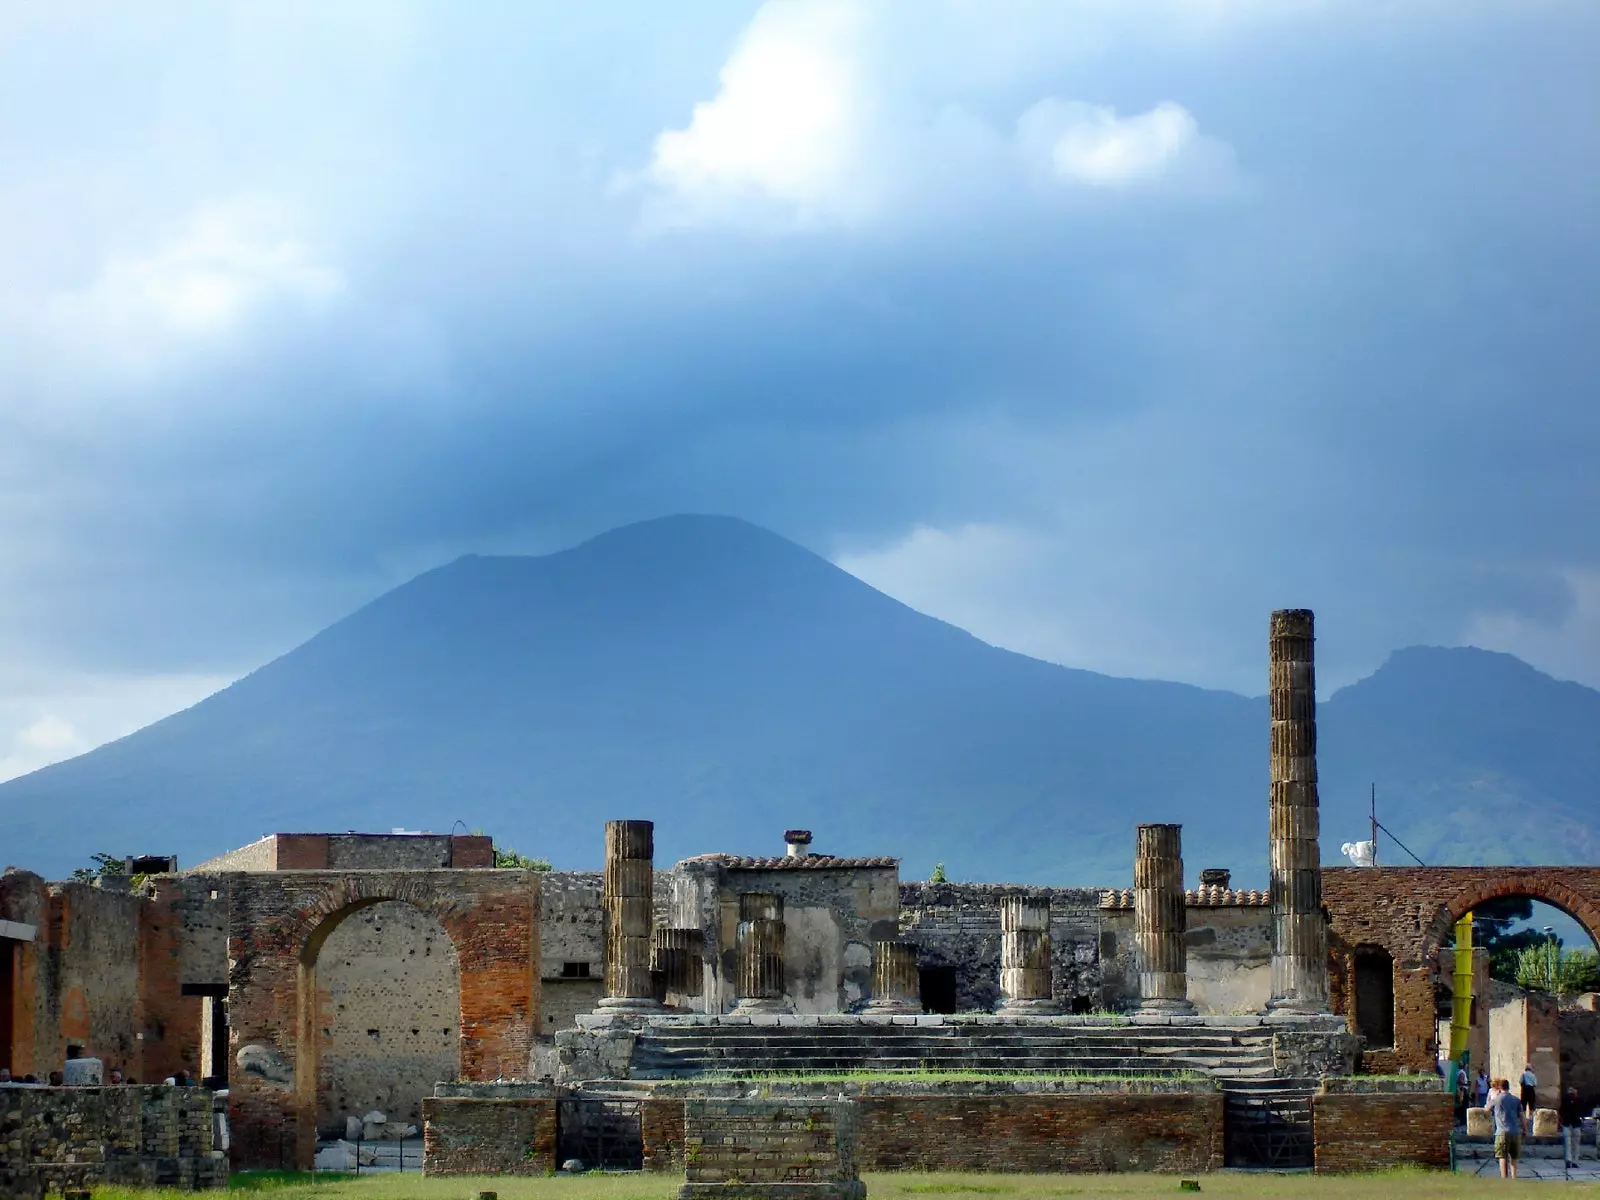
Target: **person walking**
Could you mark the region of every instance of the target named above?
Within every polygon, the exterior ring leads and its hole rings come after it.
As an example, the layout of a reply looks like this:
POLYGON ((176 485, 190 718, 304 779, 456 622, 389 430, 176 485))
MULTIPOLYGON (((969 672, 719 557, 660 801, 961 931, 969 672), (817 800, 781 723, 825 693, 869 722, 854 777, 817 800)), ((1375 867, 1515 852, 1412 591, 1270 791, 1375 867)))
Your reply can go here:
POLYGON ((1476 1082, 1476 1089, 1477 1107, 1483 1107, 1487 1104, 1490 1081, 1486 1069, 1480 1069, 1476 1082))
POLYGON ((1490 1094, 1489 1108, 1494 1124, 1494 1147, 1502 1178, 1517 1178, 1522 1138, 1522 1106, 1517 1097, 1511 1093, 1509 1080, 1497 1080, 1490 1094))
POLYGON ((1533 1113, 1537 1103, 1537 1078, 1530 1064, 1526 1064, 1520 1079, 1520 1101, 1527 1134, 1531 1136, 1533 1113))
POLYGON ((1577 1088, 1569 1086, 1560 1104, 1559 1116, 1563 1139, 1565 1164, 1569 1168, 1578 1166, 1581 1128, 1583 1113, 1579 1104, 1577 1088))

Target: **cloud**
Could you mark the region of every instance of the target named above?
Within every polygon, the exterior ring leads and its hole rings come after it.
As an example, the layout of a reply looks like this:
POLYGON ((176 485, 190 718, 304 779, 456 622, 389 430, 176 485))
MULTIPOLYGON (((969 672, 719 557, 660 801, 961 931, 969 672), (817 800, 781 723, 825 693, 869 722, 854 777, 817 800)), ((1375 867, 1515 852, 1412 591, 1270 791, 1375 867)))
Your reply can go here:
POLYGON ((1556 576, 1565 594, 1565 602, 1555 614, 1522 612, 1510 610, 1480 612, 1470 618, 1462 635, 1464 643, 1513 654, 1556 678, 1576 680, 1600 687, 1591 665, 1600 661, 1600 569, 1576 569, 1559 571, 1556 576))
POLYGON ((739 201, 777 201, 789 206, 800 219, 851 219, 867 204, 859 171, 868 100, 856 48, 866 18, 862 6, 854 0, 776 0, 761 7, 720 72, 720 89, 714 98, 696 105, 687 127, 663 131, 655 140, 647 178, 679 201, 678 218, 714 214, 739 201))
POLYGON ((1018 140, 1042 158, 1057 177, 1065 181, 1105 188, 1123 188, 1150 184, 1188 169, 1221 177, 1231 168, 1232 150, 1225 144, 1202 136, 1195 118, 1181 105, 1167 101, 1142 114, 1119 118, 1114 108, 1049 98, 1030 108, 1019 120, 1018 140))

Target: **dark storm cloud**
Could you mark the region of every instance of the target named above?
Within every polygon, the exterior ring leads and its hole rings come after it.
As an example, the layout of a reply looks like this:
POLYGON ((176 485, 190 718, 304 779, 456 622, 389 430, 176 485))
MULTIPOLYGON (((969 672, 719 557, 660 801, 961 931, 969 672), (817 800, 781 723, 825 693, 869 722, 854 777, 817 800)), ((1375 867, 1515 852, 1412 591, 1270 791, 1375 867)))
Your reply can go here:
MULTIPOLYGON (((468 550, 545 551, 626 520, 685 510, 734 512, 831 551, 891 591, 1009 644, 1110 669, 1249 687, 1266 607, 1310 602, 1330 618, 1346 673, 1371 666, 1392 646, 1484 633, 1531 655, 1574 620, 1597 562, 1596 269, 1596 12, 1589 6, 1210 5, 996 10, 797 1, 766 6, 459 8, 169 10, 151 34, 109 9, 92 39, 70 18, 37 16, 0 34, 0 147, 27 180, 0 203, 10 242, 2 311, 25 336, 0 352, 0 602, 16 662, 105 674, 243 671, 416 570, 468 550), (984 573, 982 544, 1031 548, 984 573), (901 541, 919 527, 953 532, 945 542, 901 541)), ((1582 625, 1572 661, 1545 667, 1600 682, 1600 647, 1582 625)))

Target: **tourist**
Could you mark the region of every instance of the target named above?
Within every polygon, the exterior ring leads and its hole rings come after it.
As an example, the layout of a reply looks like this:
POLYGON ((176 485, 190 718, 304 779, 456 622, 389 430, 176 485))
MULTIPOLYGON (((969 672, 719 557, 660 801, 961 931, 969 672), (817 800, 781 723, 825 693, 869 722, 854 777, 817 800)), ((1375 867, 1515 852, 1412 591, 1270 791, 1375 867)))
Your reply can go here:
POLYGON ((1517 1161, 1520 1156, 1522 1136, 1522 1105, 1511 1092, 1509 1079, 1496 1080, 1490 1095, 1489 1109, 1493 1119, 1495 1155, 1499 1163, 1501 1177, 1517 1178, 1517 1161))
POLYGON ((1456 1104, 1456 1124, 1464 1124, 1466 1117, 1466 1110, 1471 1105, 1473 1096, 1473 1083, 1471 1075, 1466 1071, 1461 1071, 1458 1075, 1455 1094, 1456 1104))
POLYGON ((1577 1088, 1569 1086, 1560 1104, 1559 1114, 1564 1146, 1564 1157, 1567 1167, 1576 1167, 1578 1163, 1582 1119, 1584 1115, 1579 1103, 1577 1088))
POLYGON ((1530 1064, 1526 1064, 1520 1079, 1520 1100, 1527 1132, 1531 1135, 1532 1116, 1537 1102, 1537 1079, 1530 1064))
POLYGON ((1477 1107, 1484 1107, 1487 1103, 1490 1081, 1489 1077, 1485 1069, 1480 1069, 1477 1076, 1476 1085, 1477 1107))
POLYGON ((113 1068, 109 1074, 109 1084, 115 1086, 119 1086, 124 1084, 124 1079, 123 1072, 119 1069, 113 1068))
POLYGON ((63 1072, 59 1070, 55 1070, 50 1072, 48 1076, 49 1086, 56 1087, 63 1086, 64 1082, 63 1072))
POLYGON ((10 1068, 0 1067, 0 1084, 8 1084, 12 1082, 12 1076, 10 1068))

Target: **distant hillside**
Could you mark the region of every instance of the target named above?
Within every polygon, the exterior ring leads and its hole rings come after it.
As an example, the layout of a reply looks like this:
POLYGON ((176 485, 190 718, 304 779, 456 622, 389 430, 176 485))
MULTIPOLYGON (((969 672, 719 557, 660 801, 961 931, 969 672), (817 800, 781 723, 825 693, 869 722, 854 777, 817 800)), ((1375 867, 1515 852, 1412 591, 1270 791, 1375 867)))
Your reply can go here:
MULTIPOLYGON (((913 878, 942 860, 953 877, 1049 882, 1126 882, 1136 820, 1182 820, 1189 866, 1231 865, 1243 880, 1265 877, 1267 721, 1265 700, 1068 669, 998 649, 896 602, 786 539, 731 518, 675 517, 621 528, 563 553, 534 558, 466 557, 411 580, 204 702, 83 756, 0 785, 6 858, 59 875, 97 850, 175 852, 189 863, 275 830, 481 827, 515 848, 573 867, 598 865, 604 818, 645 816, 658 822, 658 863, 709 850, 777 851, 784 827, 813 827, 819 851, 900 854, 913 878)), ((1592 782, 1600 777, 1600 693, 1549 679, 1514 659, 1475 650, 1402 650, 1372 677, 1339 693, 1322 708, 1325 850, 1363 834, 1368 780, 1378 780, 1385 821, 1425 857, 1451 861, 1596 859, 1592 782)))

